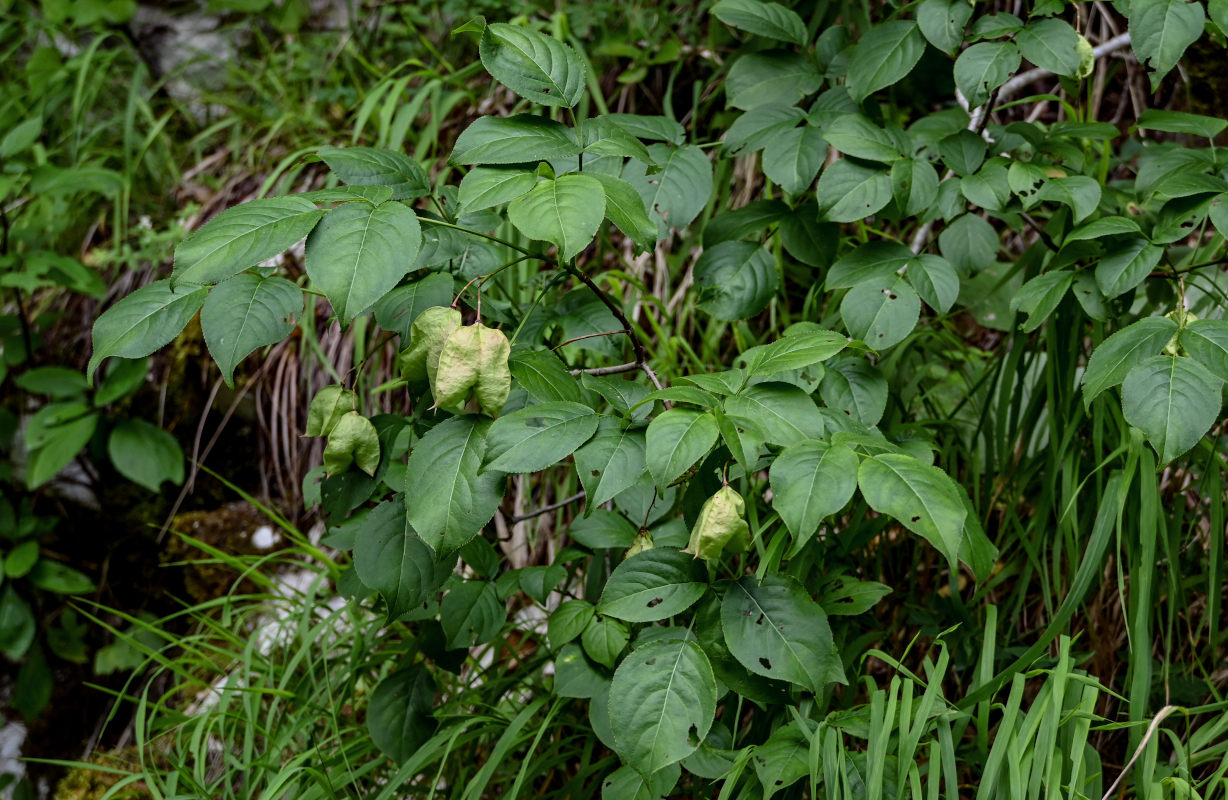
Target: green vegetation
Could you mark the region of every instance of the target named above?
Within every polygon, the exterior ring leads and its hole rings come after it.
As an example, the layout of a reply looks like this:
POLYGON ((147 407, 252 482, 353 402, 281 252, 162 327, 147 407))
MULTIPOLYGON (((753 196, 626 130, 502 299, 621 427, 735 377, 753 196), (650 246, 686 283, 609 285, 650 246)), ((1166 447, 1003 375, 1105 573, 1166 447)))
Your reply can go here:
POLYGON ((235 60, 211 83, 191 61, 169 70, 141 45, 135 4, 9 3, 3 125, 5 437, 11 457, 0 521, 5 550, 0 642, 16 673, 15 710, 32 722, 51 712, 54 660, 94 665, 113 704, 87 745, 40 761, 73 768, 60 796, 183 798, 996 798, 1228 798, 1228 634, 1223 630, 1228 310, 1228 109, 1208 108, 1199 76, 1224 58, 1228 6, 1218 0, 837 3, 724 0, 703 7, 374 4, 320 29, 305 2, 216 2, 235 60), (151 542, 167 527, 192 553, 191 603, 137 602, 105 588, 119 578, 73 557, 60 515, 74 469, 87 476, 101 509, 132 505, 151 542), (212 542, 174 513, 207 493, 246 500, 267 522, 269 547, 212 542), (89 353, 63 349, 74 319, 93 326, 89 353), (255 437, 225 427, 245 413, 255 437))

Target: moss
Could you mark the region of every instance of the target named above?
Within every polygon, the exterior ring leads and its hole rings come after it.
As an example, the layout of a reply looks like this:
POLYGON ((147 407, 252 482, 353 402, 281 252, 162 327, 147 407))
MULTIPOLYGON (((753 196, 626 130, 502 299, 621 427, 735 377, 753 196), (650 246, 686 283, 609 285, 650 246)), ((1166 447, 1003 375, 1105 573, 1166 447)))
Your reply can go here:
MULTIPOLYGON (((261 528, 267 528, 273 525, 264 514, 246 502, 230 503, 213 511, 194 511, 180 514, 175 517, 171 527, 175 532, 199 541, 230 555, 243 556, 260 555, 268 550, 259 546, 253 535, 261 528)), ((190 597, 197 602, 203 602, 223 596, 233 589, 238 575, 233 567, 216 559, 179 535, 169 539, 162 561, 185 562, 184 571, 185 587, 190 597)), ((253 591, 255 586, 245 585, 238 588, 241 592, 253 591)), ((279 542, 281 537, 275 536, 272 541, 279 542)))
MULTIPOLYGON (((71 768, 56 786, 53 800, 99 800, 129 775, 113 772, 113 770, 134 771, 139 770, 139 764, 130 752, 97 754, 85 765, 71 768)), ((152 800, 153 796, 142 781, 134 781, 110 796, 114 800, 152 800)))

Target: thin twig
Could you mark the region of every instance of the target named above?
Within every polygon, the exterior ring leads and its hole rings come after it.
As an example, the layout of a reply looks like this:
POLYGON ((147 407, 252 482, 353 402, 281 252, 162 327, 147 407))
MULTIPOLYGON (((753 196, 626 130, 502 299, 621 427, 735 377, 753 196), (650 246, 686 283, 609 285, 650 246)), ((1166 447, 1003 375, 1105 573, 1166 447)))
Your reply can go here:
POLYGON ((514 516, 510 518, 510 523, 514 525, 529 519, 546 514, 564 507, 570 504, 586 497, 586 492, 580 491, 581 492, 559 501, 523 514, 514 516))
POLYGON ((647 351, 644 346, 622 308, 605 292, 598 287, 594 281, 585 274, 570 264, 561 264, 565 269, 588 287, 614 315, 626 330, 628 337, 632 343, 638 367, 643 370, 656 389, 661 390, 664 386, 648 363, 647 351))
POLYGON ((573 375, 577 375, 585 374, 595 376, 601 376, 631 372, 640 369, 641 365, 635 361, 618 365, 603 367, 583 369, 574 369, 569 372, 573 375))
POLYGON ((622 330, 609 331, 587 334, 579 336, 566 340, 559 344, 551 348, 551 350, 557 350, 569 344, 586 339, 631 333, 630 329, 620 329, 622 330))

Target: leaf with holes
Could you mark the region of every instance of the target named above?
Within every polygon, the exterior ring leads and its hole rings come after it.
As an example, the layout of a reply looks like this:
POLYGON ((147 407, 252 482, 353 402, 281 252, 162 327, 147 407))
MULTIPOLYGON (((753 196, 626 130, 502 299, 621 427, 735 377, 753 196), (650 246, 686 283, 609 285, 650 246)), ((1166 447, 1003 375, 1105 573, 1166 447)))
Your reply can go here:
POLYGON ((591 508, 598 506, 610 500, 636 483, 647 469, 645 436, 643 431, 638 429, 624 429, 616 418, 602 418, 596 433, 591 440, 575 451, 574 458, 577 473, 586 493, 586 505, 591 508))
POLYGON ((1221 391, 1223 382, 1196 360, 1159 354, 1144 361, 1129 372, 1122 386, 1122 408, 1126 421, 1143 431, 1159 456, 1160 464, 1167 464, 1196 445, 1218 419, 1222 403, 1221 391))
POLYGON ((887 349, 904 340, 915 329, 920 313, 920 298, 904 279, 888 277, 862 283, 850 290, 843 299, 840 307, 841 315, 851 335, 877 350, 887 349))
POLYGON ((967 509, 963 501, 963 492, 946 473, 909 455, 887 453, 864 458, 858 472, 858 484, 867 502, 875 511, 894 517, 906 528, 923 537, 939 550, 952 566, 957 563, 967 509))
POLYGON ((486 437, 492 422, 479 417, 467 415, 450 419, 435 426, 416 443, 411 452, 406 471, 405 499, 409 522, 425 543, 437 553, 447 553, 458 549, 475 536, 492 518, 503 497, 503 474, 489 469, 480 472, 486 450, 486 437))
POLYGON ((640 623, 662 620, 680 613, 695 603, 707 590, 707 575, 702 563, 698 559, 676 550, 662 548, 644 551, 628 558, 618 565, 607 580, 596 612, 629 622, 640 623))
POLYGON ((557 245, 561 259, 569 261, 591 243, 605 215, 605 196, 600 181, 587 175, 573 173, 551 180, 540 181, 531 191, 508 206, 508 218, 524 235, 532 239, 544 240, 557 245))
POLYGON ((820 385, 820 393, 823 400, 829 407, 843 411, 850 417, 867 426, 877 425, 885 411, 889 390, 887 382, 881 371, 864 357, 850 357, 840 359, 828 365, 820 385))
POLYGON ((525 99, 548 106, 575 106, 583 96, 586 84, 585 64, 573 48, 554 38, 526 28, 503 23, 492 23, 486 26, 479 44, 479 53, 483 66, 492 76, 525 99))
POLYGON ((176 247, 172 283, 177 286, 181 283, 214 284, 280 254, 309 234, 325 214, 310 201, 294 196, 256 200, 223 211, 182 242, 176 247))
POLYGON ((644 775, 651 775, 693 753, 710 730, 714 718, 717 698, 715 680, 710 663, 698 645, 693 640, 655 641, 640 647, 624 660, 615 673, 609 695, 609 715, 614 733, 615 748, 625 763, 644 775))
POLYGON ((817 186, 817 198, 825 219, 832 222, 847 223, 855 222, 871 216, 884 208, 892 200, 892 185, 889 171, 859 164, 847 159, 841 159, 824 169, 817 186))
POLYGON ((288 280, 274 276, 265 278, 245 272, 224 281, 213 289, 203 304, 200 321, 206 344, 227 385, 233 387, 233 373, 237 364, 256 349, 279 342, 291 333, 295 326, 295 317, 301 313, 303 306, 302 290, 288 280))
POLYGON ((810 773, 810 740, 801 730, 798 722, 794 721, 775 730, 765 743, 754 747, 752 759, 756 774, 764 791, 763 800, 769 800, 776 792, 786 789, 810 773))
POLYGON ((590 438, 598 428, 599 417, 590 407, 577 403, 561 401, 531 405, 500 418, 491 426, 487 435, 487 469, 513 473, 537 472, 562 461, 590 438))
POLYGON ((833 445, 817 440, 808 440, 786 447, 772 464, 769 476, 773 494, 772 505, 793 535, 795 552, 813 536, 822 520, 843 508, 856 491, 858 458, 851 449, 842 445, 833 445))
POLYGON ((823 610, 794 578, 779 574, 768 574, 760 584, 752 575, 728 585, 721 607, 721 623, 729 650, 742 665, 755 674, 796 684, 816 694, 830 683, 846 683, 843 666, 823 610))
POLYGON ((658 486, 664 488, 684 473, 709 451, 716 442, 719 434, 716 422, 711 414, 687 409, 676 408, 663 412, 650 423, 646 432, 646 456, 647 466, 658 486))

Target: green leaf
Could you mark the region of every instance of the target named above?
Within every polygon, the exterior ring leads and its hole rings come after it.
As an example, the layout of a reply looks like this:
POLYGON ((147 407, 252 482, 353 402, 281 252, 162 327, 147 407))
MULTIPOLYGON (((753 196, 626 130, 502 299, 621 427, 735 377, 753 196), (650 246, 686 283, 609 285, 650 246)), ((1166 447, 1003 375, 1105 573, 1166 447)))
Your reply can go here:
POLYGON ((618 657, 629 641, 629 633, 626 624, 616 619, 597 614, 589 623, 581 634, 581 643, 586 654, 596 662, 610 668, 614 667, 618 657))
POLYGON ((765 248, 753 242, 737 241, 725 241, 705 250, 695 264, 693 271, 700 308, 720 320, 732 321, 749 317, 763 310, 771 300, 779 286, 779 277, 774 256, 765 248))
POLYGON ((1218 419, 1222 401, 1222 381, 1201 364, 1189 358, 1158 355, 1147 359, 1130 370, 1122 386, 1122 408, 1126 421, 1143 432, 1158 454, 1161 464, 1167 464, 1196 445, 1218 419))
POLYGON ((811 186, 827 156, 828 148, 823 133, 814 127, 807 125, 784 131, 770 140, 763 149, 762 164, 764 174, 791 195, 800 195, 811 186))
POLYGON ((842 445, 832 446, 822 441, 808 440, 786 447, 772 464, 769 475, 773 495, 772 505, 794 537, 794 553, 813 536, 822 520, 843 508, 852 497, 857 485, 858 459, 852 450, 842 445))
POLYGON ((631 546, 637 534, 636 528, 623 516, 614 512, 598 508, 585 518, 574 520, 567 532, 576 542, 593 550, 610 549, 625 549, 631 546))
POLYGON ((825 585, 818 599, 822 606, 829 615, 857 615, 867 611, 892 592, 892 588, 878 582, 853 580, 843 577, 838 577, 825 585))
POLYGON ((1149 108, 1140 113, 1136 127, 1140 129, 1155 130, 1173 133, 1184 133, 1212 139, 1228 127, 1228 120, 1193 113, 1149 108))
POLYGON ((512 354, 509 360, 509 367, 512 375, 520 386, 533 398, 541 402, 560 401, 581 402, 586 399, 575 377, 570 374, 563 363, 553 352, 546 350, 518 350, 512 354))
POLYGON ((617 420, 610 418, 602 418, 596 433, 590 441, 575 451, 574 458, 577 473, 586 493, 586 505, 591 508, 601 505, 635 484, 647 469, 645 436, 642 430, 623 429, 617 420))
POLYGON ((486 449, 486 436, 492 422, 479 417, 468 415, 453 418, 437 425, 418 441, 411 452, 406 471, 405 499, 409 522, 425 543, 437 553, 447 553, 458 549, 471 539, 490 521, 502 500, 504 475, 492 470, 480 471, 486 449))
POLYGON ((908 266, 916 256, 906 246, 893 242, 874 241, 861 245, 836 261, 829 270, 823 286, 828 290, 841 289, 849 289, 871 280, 880 280, 897 274, 908 266))
POLYGON ((1148 317, 1112 334, 1099 345, 1091 355, 1082 379, 1085 405, 1090 406, 1092 400, 1105 390, 1121 383, 1132 369, 1150 357, 1159 353, 1177 333, 1179 326, 1175 321, 1166 317, 1148 317))
POLYGON ((29 606, 17 593, 13 584, 9 583, 0 595, 0 652, 12 660, 20 659, 29 649, 34 640, 36 629, 36 624, 33 613, 29 606))
POLYGON ((652 141, 662 141, 680 145, 685 139, 685 128, 673 118, 662 116, 612 113, 602 116, 605 121, 613 124, 636 138, 652 141))
POLYGON ((1093 240, 1108 236, 1128 234, 1142 234, 1137 222, 1127 217, 1119 216, 1107 216, 1096 220, 1082 224, 1066 235, 1063 244, 1085 240, 1093 240))
POLYGON ((307 243, 305 261, 306 270, 313 283, 327 296, 343 328, 395 287, 411 266, 421 247, 422 237, 417 216, 408 207, 396 202, 389 202, 377 207, 364 203, 345 204, 332 210, 312 233, 307 243))
POLYGON ((726 400, 724 410, 726 414, 736 426, 755 432, 766 442, 786 446, 801 440, 822 438, 824 430, 823 416, 809 395, 797 386, 776 382, 766 382, 747 387, 739 394, 726 400))
POLYGON ((589 174, 601 183, 605 196, 605 216, 642 250, 650 250, 657 240, 658 231, 656 222, 649 217, 644 201, 635 187, 626 181, 614 176, 601 173, 589 174))
POLYGON ((835 646, 825 613, 794 578, 780 574, 768 574, 760 584, 751 575, 729 585, 721 607, 721 620, 728 649, 740 663, 753 673, 799 685, 817 695, 830 683, 846 683, 840 656, 835 646))
POLYGON ((508 219, 528 238, 549 241, 557 246, 561 259, 569 261, 591 243, 605 215, 605 195, 601 182, 587 175, 571 173, 552 180, 541 180, 530 192, 508 206, 508 219))
POLYGON ((86 372, 91 380, 96 369, 105 358, 115 356, 131 359, 143 358, 171 342, 195 315, 205 301, 208 290, 202 286, 188 286, 172 290, 169 280, 161 280, 147 285, 133 292, 102 313, 93 326, 93 351, 86 372))
POLYGON ((46 558, 39 560, 27 575, 27 579, 39 589, 60 594, 82 594, 93 592, 96 588, 95 584, 88 576, 77 570, 46 558))
POLYGON ((367 712, 367 725, 372 740, 381 751, 398 764, 406 761, 428 741, 438 725, 433 716, 436 686, 429 670, 422 664, 414 664, 389 674, 375 688, 371 694, 367 712))
POLYGON ((1205 367, 1219 379, 1228 381, 1228 321, 1207 319, 1190 322, 1182 330, 1180 336, 1180 345, 1187 354, 1205 367))
POLYGON ((650 776, 665 767, 681 760, 696 750, 710 729, 714 718, 717 698, 716 684, 709 661, 696 642, 685 640, 651 642, 639 648, 626 658, 615 673, 609 695, 609 714, 615 739, 615 748, 625 763, 644 775, 650 776))
POLYGON ((928 254, 921 254, 908 261, 906 277, 921 298, 933 309, 941 313, 948 312, 958 297, 960 286, 959 275, 951 264, 944 257, 928 254))
POLYGON ((1021 59, 1019 51, 1014 43, 1007 41, 977 43, 964 50, 955 61, 954 76, 956 85, 968 101, 970 108, 977 108, 985 104, 993 91, 1007 81, 1013 73, 1019 69, 1021 59))
POLYGON ((233 387, 233 373, 237 364, 256 349, 279 342, 294 330, 296 317, 303 309, 303 292, 292 282, 276 276, 265 278, 249 273, 242 273, 222 282, 213 289, 203 304, 200 321, 206 344, 227 385, 233 387))
POLYGON ((837 251, 840 234, 839 224, 819 221, 817 202, 811 199, 780 221, 779 236, 786 252, 800 263, 816 267, 826 267, 831 264, 837 251))
POLYGON ((1077 224, 1095 212, 1100 202, 1101 192, 1099 183, 1093 178, 1086 176, 1072 176, 1063 178, 1054 178, 1049 180, 1042 186, 1038 195, 1038 199, 1062 203, 1070 207, 1073 213, 1073 221, 1077 224))
POLYGON ((596 612, 632 623, 652 622, 669 618, 684 611, 696 602, 707 589, 707 574, 700 560, 677 550, 660 548, 644 551, 630 557, 618 565, 607 580, 596 612))
MULTIPOLYGON (((597 669, 585 655, 579 644, 565 644, 555 659, 555 672, 553 690, 555 694, 562 697, 583 698, 595 698, 608 688, 611 679, 597 669)), ((568 604, 583 601, 570 601, 551 615, 549 624, 553 625, 554 619, 568 604)), ((587 608, 586 626, 591 620, 593 615, 592 605, 584 603, 587 608)), ((581 634, 578 630, 572 638, 581 634)))
POLYGON ((509 164, 532 163, 578 155, 582 151, 571 130, 560 123, 536 115, 520 114, 507 117, 480 117, 468 126, 457 139, 450 160, 453 164, 509 164))
POLYGON ((847 159, 840 159, 826 168, 821 175, 817 188, 817 197, 825 219, 832 222, 848 223, 859 221, 882 210, 892 199, 892 188, 890 172, 855 163, 847 159))
POLYGON ((1023 29, 1016 34, 1015 40, 1021 50, 1023 57, 1035 65, 1058 75, 1074 78, 1079 76, 1081 57, 1078 49, 1080 40, 1079 35, 1070 24, 1063 20, 1052 18, 1031 20, 1023 29))
POLYGON ((606 116, 599 116, 585 121, 581 130, 583 148, 583 152, 598 157, 605 156, 620 159, 619 166, 622 158, 636 158, 647 163, 652 160, 647 147, 637 138, 606 116))
POLYGON ((734 62, 726 77, 725 88, 729 106, 745 110, 768 104, 792 105, 821 88, 822 77, 812 63, 802 55, 791 51, 774 50, 743 55, 734 62))
POLYGON ((460 182, 458 196, 461 214, 470 213, 501 205, 521 197, 533 189, 537 182, 537 176, 535 172, 519 167, 473 167, 460 182))
POLYGON ((863 458, 858 473, 858 483, 865 500, 875 511, 893 517, 906 528, 926 539, 943 554, 952 566, 957 562, 967 510, 962 498, 962 491, 946 473, 909 455, 887 453, 863 458))
POLYGON ((223 211, 178 245, 175 250, 173 283, 211 284, 219 282, 281 253, 308 235, 326 213, 307 200, 291 196, 256 200, 223 211))
POLYGON ((392 622, 429 600, 450 572, 437 567, 433 553, 417 536, 407 522, 405 505, 400 499, 384 501, 367 516, 359 529, 354 548, 354 567, 363 584, 379 593, 387 605, 387 621, 392 622))
POLYGON ((754 747, 752 761, 760 784, 764 789, 764 800, 769 800, 776 792, 786 789, 810 773, 810 741, 796 721, 776 729, 764 744, 754 747))
POLYGON ((710 413, 675 408, 664 412, 650 423, 646 432, 646 460, 648 468, 658 486, 664 488, 684 473, 705 455, 717 441, 719 433, 716 421, 710 413))
POLYGON ((1146 278, 1159 262, 1164 253, 1164 248, 1152 244, 1145 238, 1139 236, 1131 239, 1107 252, 1098 262, 1094 272, 1096 282, 1102 293, 1110 299, 1136 288, 1146 278))
POLYGON ((1131 4, 1129 26, 1133 50, 1140 62, 1148 62, 1151 69, 1151 82, 1153 91, 1158 87, 1159 81, 1175 67, 1187 48, 1202 35, 1206 18, 1201 4, 1184 0, 1141 0, 1131 4))
POLYGON ((574 49, 556 39, 526 28, 503 23, 492 23, 487 25, 480 41, 479 52, 483 66, 491 75, 525 99, 544 105, 574 107, 583 96, 586 85, 585 64, 574 49))
POLYGON ((724 149, 727 154, 747 154, 763 149, 777 136, 796 127, 798 123, 806 118, 806 113, 793 105, 785 103, 773 103, 758 106, 736 118, 724 133, 724 149))
POLYGON ((547 634, 551 648, 557 649, 579 637, 592 619, 595 613, 595 607, 589 602, 582 600, 567 600, 551 613, 547 623, 547 634))
POLYGON ((0 158, 7 160, 23 152, 34 144, 42 133, 44 120, 41 116, 35 115, 18 123, 8 130, 0 141, 0 158))
POLYGON ((445 595, 440 607, 440 619, 446 638, 448 649, 468 648, 489 641, 497 635, 506 620, 506 608, 493 581, 470 580, 460 584, 445 595))
POLYGON ((48 366, 32 368, 16 377, 15 384, 25 391, 60 399, 75 397, 85 393, 88 385, 85 375, 77 370, 66 367, 48 366))
POLYGON ((998 235, 991 224, 977 214, 969 213, 960 216, 948 225, 939 236, 939 243, 942 254, 958 270, 966 274, 970 272, 978 272, 993 264, 1000 245, 998 235))
POLYGON ((659 169, 649 174, 647 165, 635 159, 629 161, 621 177, 637 189, 651 215, 658 222, 659 236, 663 237, 670 228, 683 229, 693 221, 705 207, 713 191, 713 174, 712 165, 702 150, 692 145, 677 147, 657 143, 648 148, 659 169))
POLYGON ((972 15, 973 7, 969 0, 924 0, 917 8, 916 14, 918 26, 926 38, 938 49, 949 55, 955 55, 963 41, 965 28, 972 15))
POLYGON ((848 64, 846 85, 851 96, 859 103, 873 93, 896 83, 908 75, 917 64, 925 50, 925 40, 916 22, 908 20, 893 20, 875 26, 865 33, 854 49, 848 64))
POLYGON ((891 177, 893 193, 898 205, 909 215, 917 215, 934 205, 938 194, 938 175, 933 166, 923 159, 904 158, 896 161, 892 164, 891 177))
POLYGON ((917 294, 903 278, 886 277, 862 283, 856 286, 845 295, 840 306, 841 315, 852 336, 879 351, 887 349, 904 340, 915 329, 920 313, 920 300, 917 294))
POLYGON ((886 163, 890 163, 900 159, 901 155, 895 143, 887 132, 860 114, 843 114, 825 128, 822 135, 835 148, 846 155, 886 163))
POLYGON ((116 469, 120 474, 153 492, 159 491, 162 481, 169 481, 176 486, 181 485, 184 479, 184 456, 178 443, 171 434, 152 424, 140 419, 132 419, 119 422, 112 430, 108 439, 108 455, 116 469))
POLYGON ((722 0, 711 7, 711 13, 726 24, 744 31, 776 40, 801 45, 806 44, 807 33, 805 24, 799 15, 792 10, 773 2, 762 2, 758 0, 722 0))
POLYGON ((374 304, 372 311, 378 325, 385 330, 395 332, 399 335, 403 344, 408 344, 413 323, 423 311, 431 307, 448 306, 454 299, 454 288, 452 276, 445 272, 427 274, 418 280, 395 288, 374 304))
POLYGON ((952 171, 961 176, 971 175, 979 169, 985 158, 987 147, 985 140, 973 132, 965 129, 944 138, 938 144, 938 150, 943 160, 952 171))
POLYGON ((364 416, 355 411, 351 411, 342 415, 329 433, 323 456, 323 461, 328 475, 333 475, 343 472, 352 464, 373 477, 381 461, 378 434, 373 424, 364 416))
POLYGON ((754 347, 741 355, 751 376, 768 376, 800 369, 823 362, 841 352, 848 344, 848 338, 836 332, 818 329, 788 335, 771 343, 754 347))
POLYGON ((830 408, 843 411, 850 417, 867 426, 877 425, 885 411, 888 394, 887 381, 879 369, 863 357, 841 358, 829 364, 820 386, 821 397, 830 408))
POLYGON ((54 477, 78 455, 91 439, 99 421, 99 415, 91 412, 90 407, 80 400, 43 405, 29 420, 24 433, 26 448, 29 454, 26 464, 26 484, 29 489, 35 489, 54 477))
POLYGON ((574 402, 557 401, 532 405, 499 418, 490 428, 487 437, 487 469, 513 473, 524 473, 541 471, 563 460, 590 438, 598 428, 599 417, 590 407, 574 402))
POLYGON ((424 169, 409 156, 390 150, 368 147, 353 147, 343 148, 327 146, 318 149, 317 153, 342 182, 354 186, 384 186, 391 189, 391 200, 411 200, 430 194, 430 181, 424 169))
POLYGON ((1040 274, 1023 285, 1011 300, 1011 309, 1028 314, 1027 318, 1020 328, 1025 332, 1031 332, 1040 326, 1053 312, 1064 297, 1072 283, 1074 274, 1066 269, 1040 274))

